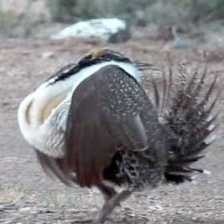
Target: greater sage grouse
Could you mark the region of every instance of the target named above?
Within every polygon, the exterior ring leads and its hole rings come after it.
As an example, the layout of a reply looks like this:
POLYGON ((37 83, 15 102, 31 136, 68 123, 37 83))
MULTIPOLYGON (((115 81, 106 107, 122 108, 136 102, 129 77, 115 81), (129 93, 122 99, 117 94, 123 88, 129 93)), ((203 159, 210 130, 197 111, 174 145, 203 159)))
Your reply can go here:
POLYGON ((154 100, 150 100, 143 88, 141 82, 141 75, 143 70, 150 65, 136 62, 116 52, 109 50, 102 50, 83 57, 77 64, 72 64, 67 66, 48 79, 22 101, 18 110, 18 120, 21 131, 27 142, 34 148, 41 165, 46 173, 57 177, 65 184, 71 186, 75 183, 82 187, 97 187, 103 194, 105 202, 94 223, 103 223, 114 207, 127 198, 132 192, 141 190, 147 187, 154 188, 160 183, 180 183, 190 179, 193 172, 203 172, 199 169, 195 169, 189 166, 202 157, 201 153, 211 142, 210 134, 216 129, 215 122, 217 115, 212 112, 218 99, 218 92, 215 77, 210 84, 205 86, 206 70, 200 74, 196 71, 189 80, 182 78, 179 84, 170 71, 168 77, 164 76, 162 84, 162 92, 158 87, 158 83, 152 80, 152 89, 154 100), (115 186, 123 187, 122 191, 117 192, 115 186))

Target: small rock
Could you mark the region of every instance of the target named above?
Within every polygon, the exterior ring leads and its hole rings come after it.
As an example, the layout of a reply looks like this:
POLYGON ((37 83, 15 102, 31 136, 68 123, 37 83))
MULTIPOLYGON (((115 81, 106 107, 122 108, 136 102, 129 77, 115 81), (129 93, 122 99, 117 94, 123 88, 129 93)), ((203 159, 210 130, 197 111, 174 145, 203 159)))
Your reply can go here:
POLYGON ((43 52, 41 56, 43 59, 46 59, 54 57, 54 53, 52 52, 43 52))
POLYGON ((211 171, 205 169, 204 168, 203 173, 207 175, 211 175, 211 171))
POLYGON ((5 101, 6 102, 2 102, 2 106, 6 106, 10 105, 10 103, 5 101))
POLYGON ((27 212, 31 210, 31 208, 29 207, 25 207, 20 209, 19 208, 19 212, 27 212))
POLYGON ((198 221, 198 217, 194 216, 192 217, 192 221, 198 221))

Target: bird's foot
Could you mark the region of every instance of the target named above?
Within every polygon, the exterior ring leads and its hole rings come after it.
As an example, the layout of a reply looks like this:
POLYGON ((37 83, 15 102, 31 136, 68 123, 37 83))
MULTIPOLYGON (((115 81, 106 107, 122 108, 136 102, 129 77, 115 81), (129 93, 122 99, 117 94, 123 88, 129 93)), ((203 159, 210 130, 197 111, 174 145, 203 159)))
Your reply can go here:
POLYGON ((110 200, 106 201, 103 207, 99 213, 97 217, 93 222, 92 224, 103 224, 106 220, 108 216, 109 215, 111 214, 113 210, 116 206, 120 205, 120 203, 129 197, 131 193, 131 191, 127 190, 123 190, 122 192, 118 193, 113 197, 110 200))

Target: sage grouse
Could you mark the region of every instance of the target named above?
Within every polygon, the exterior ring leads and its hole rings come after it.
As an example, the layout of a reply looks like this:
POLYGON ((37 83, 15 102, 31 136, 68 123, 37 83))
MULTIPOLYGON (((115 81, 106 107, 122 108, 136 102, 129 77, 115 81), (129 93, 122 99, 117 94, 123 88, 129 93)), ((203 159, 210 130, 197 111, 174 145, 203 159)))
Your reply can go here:
POLYGON ((178 86, 170 70, 168 77, 164 76, 162 84, 163 92, 158 87, 157 82, 152 80, 152 90, 155 100, 150 100, 143 88, 141 82, 142 71, 151 65, 133 61, 119 53, 109 50, 102 50, 83 57, 77 64, 72 64, 67 66, 48 79, 22 101, 18 110, 18 120, 21 131, 26 141, 34 148, 40 163, 45 172, 51 176, 55 176, 65 184, 71 186, 75 183, 82 187, 97 187, 103 194, 105 202, 94 223, 103 223, 114 208, 129 196, 132 192, 141 190, 147 187, 154 188, 160 183, 174 182, 179 183, 190 180, 193 172, 203 172, 199 169, 194 169, 190 165, 202 157, 201 153, 211 142, 209 137, 216 127, 215 122, 217 115, 212 115, 218 96, 216 89, 216 77, 210 84, 205 86, 206 71, 201 74, 195 72, 189 80, 183 78, 178 86), (121 186, 123 190, 118 192, 115 186, 121 186))

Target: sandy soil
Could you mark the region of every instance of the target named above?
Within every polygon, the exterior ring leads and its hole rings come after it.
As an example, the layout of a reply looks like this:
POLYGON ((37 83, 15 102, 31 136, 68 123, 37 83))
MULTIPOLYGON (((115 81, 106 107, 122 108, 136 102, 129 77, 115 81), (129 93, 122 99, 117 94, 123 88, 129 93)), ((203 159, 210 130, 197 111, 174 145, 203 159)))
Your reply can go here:
MULTIPOLYGON (((0 43, 0 171, 0 223, 8 223, 27 224, 36 223, 40 224, 61 223, 89 223, 96 214, 102 203, 102 198, 97 190, 81 189, 77 187, 71 189, 64 186, 57 181, 51 180, 42 172, 36 160, 34 152, 25 142, 19 132, 16 119, 16 113, 19 102, 42 81, 63 65, 76 60, 90 49, 105 46, 105 44, 94 42, 69 41, 59 42, 16 40, 7 40, 0 43)), ((135 194, 113 213, 107 223, 121 223, 132 224, 136 223, 165 224, 224 224, 224 167, 223 116, 219 118, 221 123, 218 133, 219 139, 206 151, 207 157, 195 165, 210 170, 211 175, 198 175, 194 182, 177 186, 169 185, 160 187, 152 191, 146 190, 140 193, 135 194)), ((135 59, 146 61, 158 65, 164 60, 165 53, 161 51, 161 44, 149 43, 145 40, 140 43, 132 42, 116 45, 109 45, 109 47, 123 52, 135 59)), ((201 63, 200 51, 196 50, 180 51, 172 51, 173 58, 201 63)), ((218 73, 221 77, 224 69, 222 57, 217 60, 210 60, 209 67, 212 73, 218 73)), ((220 101, 220 106, 224 108, 223 97, 220 101)), ((148 76, 146 74, 146 87, 148 76)), ((210 59, 214 58, 210 54, 210 59)))

